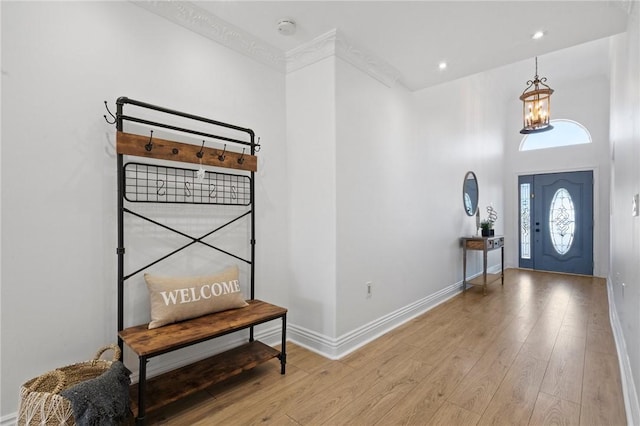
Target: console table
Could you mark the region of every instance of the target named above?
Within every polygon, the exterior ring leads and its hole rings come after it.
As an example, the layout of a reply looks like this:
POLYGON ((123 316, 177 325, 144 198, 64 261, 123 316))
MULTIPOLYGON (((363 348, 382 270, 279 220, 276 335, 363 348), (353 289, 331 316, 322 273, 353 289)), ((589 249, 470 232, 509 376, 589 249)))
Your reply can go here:
POLYGON ((483 286, 483 294, 486 295, 487 284, 500 278, 504 286, 504 236, 498 236, 483 237, 477 236, 472 236, 470 237, 462 237, 461 241, 463 248, 463 291, 466 291, 467 285, 483 286), (478 277, 474 279, 467 281, 467 250, 483 251, 483 272, 482 277, 478 277), (501 249, 501 269, 500 274, 487 274, 487 262, 488 252, 497 249, 501 249))

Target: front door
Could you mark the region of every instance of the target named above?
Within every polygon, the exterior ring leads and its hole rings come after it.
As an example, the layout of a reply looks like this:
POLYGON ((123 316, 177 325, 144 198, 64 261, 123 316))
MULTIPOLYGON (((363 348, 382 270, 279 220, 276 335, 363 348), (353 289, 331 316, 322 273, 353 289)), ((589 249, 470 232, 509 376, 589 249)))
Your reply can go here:
POLYGON ((571 172, 519 176, 520 212, 520 267, 541 270, 589 275, 593 275, 593 172, 589 171, 571 172))

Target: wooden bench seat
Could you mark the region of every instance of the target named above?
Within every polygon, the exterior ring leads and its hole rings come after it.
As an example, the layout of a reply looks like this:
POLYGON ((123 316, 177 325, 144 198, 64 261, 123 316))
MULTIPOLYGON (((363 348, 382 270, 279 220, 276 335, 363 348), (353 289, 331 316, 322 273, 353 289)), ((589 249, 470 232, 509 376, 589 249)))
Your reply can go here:
POLYGON ((247 300, 248 306, 236 309, 215 313, 149 330, 147 324, 127 328, 119 332, 121 340, 137 354, 140 362, 139 382, 130 387, 131 407, 138 423, 143 423, 147 413, 192 394, 274 358, 279 358, 281 363, 281 374, 285 373, 286 353, 285 349, 286 335, 286 319, 287 309, 258 300, 247 300), (255 326, 278 318, 282 318, 282 348, 278 350, 251 338, 249 342, 221 353, 146 380, 146 364, 149 358, 255 326))
POLYGON ((152 357, 178 349, 266 322, 286 315, 287 309, 255 299, 247 300, 248 306, 241 308, 219 312, 149 330, 147 324, 126 328, 118 333, 125 344, 131 348, 138 356, 152 357))

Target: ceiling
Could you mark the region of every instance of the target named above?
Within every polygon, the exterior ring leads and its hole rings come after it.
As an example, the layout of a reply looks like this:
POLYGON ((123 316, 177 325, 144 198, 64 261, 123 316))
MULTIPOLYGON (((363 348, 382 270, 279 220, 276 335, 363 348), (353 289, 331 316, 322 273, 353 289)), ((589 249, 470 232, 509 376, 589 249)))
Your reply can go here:
MULTIPOLYGON (((197 22, 204 22, 203 14, 216 21, 228 23, 237 32, 245 32, 252 42, 286 59, 286 52, 311 42, 317 37, 337 28, 354 45, 366 50, 398 73, 398 81, 411 90, 417 90, 469 75, 510 64, 561 49, 624 32, 631 7, 638 7, 638 0, 610 1, 517 1, 244 1, 222 1, 171 2, 176 10, 198 10, 197 22), (280 34, 276 24, 284 17, 296 22, 296 33, 287 36, 280 34), (545 37, 536 41, 530 37, 537 31, 544 31, 545 37), (446 60, 448 67, 440 71, 438 64, 446 60), (175 4, 184 6, 176 9, 175 4)), ((184 17, 172 16, 170 12, 163 16, 184 25, 184 17)))

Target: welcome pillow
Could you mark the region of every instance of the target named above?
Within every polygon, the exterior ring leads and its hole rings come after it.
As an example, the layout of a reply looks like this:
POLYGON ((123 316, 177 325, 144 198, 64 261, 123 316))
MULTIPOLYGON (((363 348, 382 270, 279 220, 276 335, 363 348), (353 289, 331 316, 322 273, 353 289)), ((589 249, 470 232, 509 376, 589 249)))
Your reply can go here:
POLYGON ((238 265, 234 265, 215 275, 187 277, 171 277, 146 274, 144 276, 149 291, 151 312, 151 321, 148 326, 149 329, 157 328, 162 326, 180 321, 205 315, 211 313, 248 306, 240 289, 238 265))

